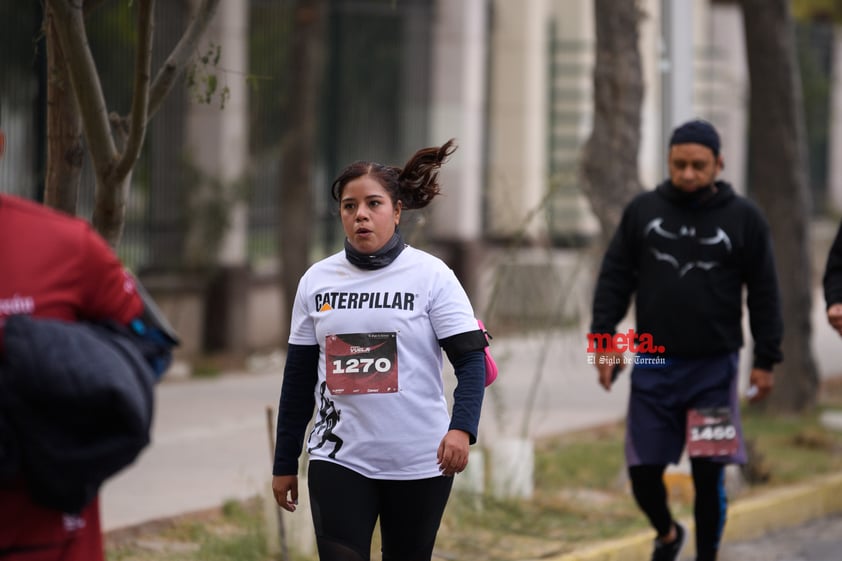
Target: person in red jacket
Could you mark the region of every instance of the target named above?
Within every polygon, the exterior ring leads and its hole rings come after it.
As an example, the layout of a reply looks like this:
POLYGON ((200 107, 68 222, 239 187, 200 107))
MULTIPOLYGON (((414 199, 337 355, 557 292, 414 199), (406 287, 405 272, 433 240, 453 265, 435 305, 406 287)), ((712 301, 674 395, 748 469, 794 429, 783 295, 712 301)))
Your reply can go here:
MULTIPOLYGON (((144 303, 131 274, 127 272, 110 247, 85 221, 65 215, 36 203, 15 196, 0 194, 0 336, 0 361, 4 360, 3 331, 7 317, 19 314, 70 321, 112 321, 126 325, 144 315, 144 303)), ((79 512, 60 512, 37 504, 27 491, 25 473, 20 473, 0 480, 0 561, 102 561, 104 557, 98 498, 92 501, 79 512)), ((0 129, 0 156, 5 145, 5 138, 0 129)))

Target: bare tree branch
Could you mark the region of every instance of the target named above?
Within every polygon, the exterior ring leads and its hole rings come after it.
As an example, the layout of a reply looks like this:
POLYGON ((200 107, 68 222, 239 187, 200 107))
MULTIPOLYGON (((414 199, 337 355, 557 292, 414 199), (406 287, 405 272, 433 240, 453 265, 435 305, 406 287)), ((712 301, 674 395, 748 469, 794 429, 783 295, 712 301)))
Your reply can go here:
POLYGON ((187 63, 196 51, 198 43, 214 16, 220 0, 201 0, 203 1, 181 39, 174 48, 154 79, 149 98, 149 107, 147 119, 151 119, 157 111, 179 77, 186 67, 187 63))
POLYGON ((132 105, 129 117, 129 134, 126 144, 119 162, 112 173, 113 180, 117 182, 121 181, 131 172, 140 153, 145 135, 148 118, 149 87, 151 75, 152 42, 154 25, 153 20, 154 0, 140 0, 138 14, 138 43, 135 58, 135 78, 132 105))
MULTIPOLYGON (((196 14, 151 86, 151 56, 154 27, 153 19, 155 0, 134 0, 137 7, 138 45, 135 60, 132 106, 128 116, 109 114, 96 65, 91 52, 85 26, 85 18, 103 4, 105 0, 43 0, 52 12, 57 40, 75 97, 96 176, 96 193, 92 222, 95 228, 113 247, 117 246, 121 238, 132 171, 140 155, 148 123, 195 52, 201 36, 209 26, 219 4, 219 0, 202 0, 196 14)), ((57 158, 55 151, 50 158, 57 158)), ((54 115, 57 123, 60 115, 54 115)))

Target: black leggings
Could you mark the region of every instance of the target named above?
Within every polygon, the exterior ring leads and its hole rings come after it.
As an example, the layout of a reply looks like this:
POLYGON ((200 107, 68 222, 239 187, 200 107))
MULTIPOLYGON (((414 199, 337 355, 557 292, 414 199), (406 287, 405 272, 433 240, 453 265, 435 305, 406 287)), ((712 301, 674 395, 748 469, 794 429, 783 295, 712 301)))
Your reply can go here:
MULTIPOLYGON (((727 501, 724 485, 724 464, 704 459, 691 459, 691 465, 695 491, 694 514, 696 526, 697 561, 715 561, 726 519, 727 501)), ((659 537, 669 534, 673 523, 673 519, 667 503, 667 490, 662 478, 666 465, 643 465, 629 467, 629 474, 635 499, 639 507, 646 515, 659 537)))
POLYGON ((369 479, 351 470, 328 461, 312 460, 309 465, 308 487, 320 561, 369 561, 372 536, 378 516, 380 520, 383 561, 427 561, 431 559, 436 536, 451 489, 453 478, 441 476, 427 479, 402 481, 369 479))

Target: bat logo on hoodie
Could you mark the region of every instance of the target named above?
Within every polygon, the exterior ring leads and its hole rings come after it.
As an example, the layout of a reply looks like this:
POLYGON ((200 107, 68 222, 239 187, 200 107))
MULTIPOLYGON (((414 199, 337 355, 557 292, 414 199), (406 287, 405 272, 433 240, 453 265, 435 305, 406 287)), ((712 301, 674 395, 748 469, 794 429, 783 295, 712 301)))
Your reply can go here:
POLYGON ((706 235, 699 233, 695 227, 682 225, 674 232, 665 227, 663 218, 658 217, 650 221, 644 229, 644 237, 652 244, 649 248, 656 260, 667 263, 676 269, 679 279, 694 269, 709 270, 721 265, 721 259, 731 253, 733 249, 731 240, 727 233, 719 227, 706 235))

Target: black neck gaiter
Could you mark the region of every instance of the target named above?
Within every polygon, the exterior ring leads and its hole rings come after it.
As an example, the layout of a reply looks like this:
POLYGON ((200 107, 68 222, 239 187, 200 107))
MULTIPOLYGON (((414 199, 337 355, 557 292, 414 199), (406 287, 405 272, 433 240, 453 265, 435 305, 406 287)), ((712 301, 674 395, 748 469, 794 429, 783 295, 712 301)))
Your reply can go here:
POLYGON ((403 250, 406 246, 397 228, 395 232, 385 245, 373 254, 364 254, 354 249, 346 237, 344 244, 346 257, 350 263, 362 269, 369 270, 374 270, 382 268, 392 263, 403 250))

